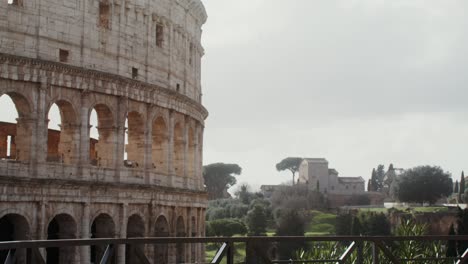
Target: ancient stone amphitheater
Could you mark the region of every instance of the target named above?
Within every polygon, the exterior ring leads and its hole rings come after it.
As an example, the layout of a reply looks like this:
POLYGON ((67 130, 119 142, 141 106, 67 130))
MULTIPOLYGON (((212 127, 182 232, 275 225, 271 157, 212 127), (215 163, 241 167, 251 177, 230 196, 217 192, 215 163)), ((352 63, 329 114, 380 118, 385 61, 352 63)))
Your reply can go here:
MULTIPOLYGON (((204 52, 200 44, 201 28, 207 17, 203 4, 197 0, 0 0, 0 95, 10 97, 16 107, 18 115, 16 124, 0 123, 0 240, 83 238, 111 238, 177 236, 204 236, 206 197, 202 176, 202 150, 204 121, 208 113, 201 103, 200 62, 204 52), (60 130, 48 130, 49 112, 52 105, 58 106, 60 113, 60 130), (90 115, 92 110, 96 111, 98 136, 94 139, 90 134, 90 115)), ((144 253, 154 263, 194 262, 202 258, 203 250, 200 245, 175 245, 145 246, 144 253)), ((66 249, 47 249, 42 252, 48 263, 96 263, 104 250, 97 246, 66 249)), ((114 256, 113 263, 139 263, 121 245, 114 256)), ((17 250, 18 263, 25 263, 25 253, 17 250)), ((0 252, 0 262, 4 257, 5 252, 0 252)))

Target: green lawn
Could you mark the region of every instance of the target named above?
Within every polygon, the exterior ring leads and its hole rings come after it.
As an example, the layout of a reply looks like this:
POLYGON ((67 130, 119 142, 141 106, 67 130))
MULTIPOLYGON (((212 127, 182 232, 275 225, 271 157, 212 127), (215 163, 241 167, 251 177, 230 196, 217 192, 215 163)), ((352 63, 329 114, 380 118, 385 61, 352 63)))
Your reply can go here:
POLYGON ((305 229, 307 237, 308 236, 316 236, 334 234, 335 232, 335 224, 337 215, 334 214, 317 211, 316 212, 315 210, 310 212, 312 216, 312 217, 311 221, 307 224, 305 229))

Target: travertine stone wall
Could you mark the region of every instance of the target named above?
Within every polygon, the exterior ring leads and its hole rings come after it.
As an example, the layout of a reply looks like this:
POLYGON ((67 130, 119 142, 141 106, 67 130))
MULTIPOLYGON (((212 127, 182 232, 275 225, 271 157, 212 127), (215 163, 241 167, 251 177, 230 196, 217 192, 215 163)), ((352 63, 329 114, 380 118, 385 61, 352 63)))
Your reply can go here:
MULTIPOLYGON (((207 18, 201 0, 84 0, 68 1, 46 0, 0 0, 0 95, 10 97, 16 106, 18 117, 16 125, 3 124, 0 133, 0 240, 109 237, 162 236, 203 236, 205 227, 204 218, 206 199, 202 175, 203 132, 207 111, 201 104, 200 61, 204 51, 200 44, 201 28, 207 18), (61 113, 60 132, 48 130, 48 113, 53 104, 57 105, 61 113), (99 138, 90 139, 90 116, 92 109, 97 112, 99 138), (5 155, 8 135, 12 138, 9 149, 10 155, 5 155)), ((199 245, 169 245, 163 248, 145 245, 142 249, 151 262, 166 263, 198 261, 202 259, 204 249, 199 245)), ((42 254, 51 263, 91 263, 102 254, 102 248, 82 247, 77 249, 43 250, 42 254)), ((133 255, 123 246, 118 248, 114 263, 132 263, 133 255)), ((17 252, 19 263, 24 263, 24 251, 17 252)))
POLYGON ((0 0, 0 52, 50 61, 58 61, 66 56, 66 64, 119 75, 124 77, 131 78, 179 92, 198 102, 201 101, 200 62, 204 52, 200 42, 202 32, 201 27, 206 21, 206 12, 200 0, 84 0, 68 1, 46 0, 26 0, 18 1, 18 5, 8 4, 11 0, 0 0), (138 71, 137 77, 133 75, 133 68, 138 71), (69 55, 61 57, 61 50, 69 55), (158 34, 162 43, 157 42, 158 34))

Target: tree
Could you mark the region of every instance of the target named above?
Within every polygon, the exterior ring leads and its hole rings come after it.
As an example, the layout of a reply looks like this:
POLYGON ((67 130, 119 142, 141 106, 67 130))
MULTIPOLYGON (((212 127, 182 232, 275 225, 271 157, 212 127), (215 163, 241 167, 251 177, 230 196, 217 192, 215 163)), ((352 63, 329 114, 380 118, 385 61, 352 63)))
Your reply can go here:
POLYGON ((249 186, 246 184, 242 184, 238 190, 235 194, 238 199, 244 204, 249 205, 252 199, 254 199, 254 197, 255 195, 249 191, 249 186))
POLYGON ((385 166, 383 165, 378 165, 376 172, 375 183, 375 191, 382 191, 383 187, 384 180, 385 176, 385 166))
POLYGON ((203 171, 203 175, 207 189, 209 200, 222 198, 227 189, 236 184, 236 179, 234 175, 240 175, 242 170, 240 166, 236 164, 215 163, 204 166, 203 171))
POLYGON ((375 168, 372 170, 371 179, 369 180, 369 184, 368 191, 377 191, 377 176, 375 168))
MULTIPOLYGON (((276 236, 304 236, 305 228, 305 220, 300 214, 298 210, 286 210, 278 221, 278 225, 276 231, 276 236)), ((287 259, 291 258, 293 253, 299 249, 304 247, 304 242, 300 241, 289 241, 285 242, 278 242, 278 252, 280 259, 287 259)))
POLYGON ((458 195, 459 191, 459 185, 458 180, 455 182, 454 193, 457 193, 458 195))
POLYGON ((459 188, 459 200, 462 201, 463 201, 464 196, 463 198, 463 196, 465 192, 465 181, 464 172, 462 171, 460 183, 459 188))
POLYGON ((292 185, 296 184, 295 183, 295 175, 296 173, 299 169, 300 163, 301 163, 303 159, 298 157, 289 157, 284 159, 277 164, 276 163, 276 168, 278 171, 282 171, 287 170, 291 171, 293 179, 293 181, 292 185))
POLYGON ((398 187, 397 196, 399 201, 404 202, 417 202, 419 203, 428 202, 433 205, 439 198, 450 196, 453 183, 449 173, 443 171, 440 167, 424 166, 419 166, 405 171, 398 180, 398 187))
POLYGON ((246 221, 249 232, 249 235, 257 236, 264 235, 266 232, 267 222, 267 218, 266 213, 264 207, 258 204, 256 204, 247 214, 246 221))

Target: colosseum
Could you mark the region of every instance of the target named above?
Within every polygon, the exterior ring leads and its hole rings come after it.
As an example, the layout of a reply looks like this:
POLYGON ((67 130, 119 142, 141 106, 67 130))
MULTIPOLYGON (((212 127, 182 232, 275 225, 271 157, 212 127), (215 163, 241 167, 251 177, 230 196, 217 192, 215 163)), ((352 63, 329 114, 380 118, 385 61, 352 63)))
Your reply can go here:
MULTIPOLYGON (((208 113, 202 105, 201 76, 201 58, 204 53, 201 43, 202 26, 208 18, 201 0, 0 0, 0 95, 10 97, 17 111, 16 123, 0 122, 0 241, 77 238, 106 238, 203 236, 205 228, 204 218, 207 198, 202 177, 202 154, 204 123, 208 113), (60 128, 55 130, 49 128, 51 106, 58 107, 60 128), (97 116, 97 125, 92 126, 90 116, 94 110, 97 116), (93 137, 90 129, 97 129, 97 136, 93 137)), ((202 246, 194 244, 146 246, 142 249, 152 263, 168 263, 195 262, 201 260, 204 254, 202 246)), ((95 245, 75 248, 45 249, 40 252, 48 263, 97 263, 104 249, 95 245)), ((111 263, 139 263, 125 246, 118 246, 111 263)), ((25 252, 17 249, 16 256, 18 263, 26 263, 25 252)), ((0 252, 0 261, 5 260, 5 252, 0 252)))

